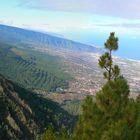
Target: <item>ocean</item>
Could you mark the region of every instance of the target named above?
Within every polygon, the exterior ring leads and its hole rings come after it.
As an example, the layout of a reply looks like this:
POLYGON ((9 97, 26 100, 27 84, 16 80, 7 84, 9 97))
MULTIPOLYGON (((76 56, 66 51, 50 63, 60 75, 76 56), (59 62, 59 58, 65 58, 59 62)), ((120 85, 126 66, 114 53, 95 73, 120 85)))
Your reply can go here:
MULTIPOLYGON (((133 59, 140 60, 140 36, 139 34, 135 35, 133 34, 119 33, 115 33, 116 35, 119 39, 119 48, 116 52, 112 53, 116 56, 120 56, 121 57, 133 59)), ((77 32, 68 32, 64 33, 64 37, 87 44, 92 45, 94 46, 103 48, 105 42, 109 36, 110 33, 105 33, 101 31, 97 32, 98 31, 79 31, 77 32)))

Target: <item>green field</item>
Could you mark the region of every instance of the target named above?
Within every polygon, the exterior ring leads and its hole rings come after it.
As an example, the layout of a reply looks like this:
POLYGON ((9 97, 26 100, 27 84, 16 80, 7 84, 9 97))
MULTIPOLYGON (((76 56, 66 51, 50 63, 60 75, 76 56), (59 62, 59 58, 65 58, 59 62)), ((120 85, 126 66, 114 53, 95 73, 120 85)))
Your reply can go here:
POLYGON ((28 49, 19 48, 5 44, 0 43, 0 73, 1 73, 12 80, 17 82, 19 83, 27 88, 34 89, 38 89, 50 91, 54 91, 58 88, 60 87, 64 89, 69 87, 69 80, 73 79, 72 78, 71 75, 68 74, 64 72, 65 70, 63 66, 62 65, 62 61, 59 57, 55 56, 52 56, 46 53, 42 53, 34 50, 28 49))

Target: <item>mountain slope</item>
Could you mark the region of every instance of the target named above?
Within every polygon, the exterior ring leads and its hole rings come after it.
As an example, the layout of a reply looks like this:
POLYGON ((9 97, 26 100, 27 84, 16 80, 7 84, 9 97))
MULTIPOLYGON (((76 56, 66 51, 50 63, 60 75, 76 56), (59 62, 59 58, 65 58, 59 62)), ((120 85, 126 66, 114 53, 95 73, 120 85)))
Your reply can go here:
POLYGON ((27 30, 19 28, 2 25, 0 25, 0 34, 2 35, 0 39, 0 42, 5 42, 11 44, 20 46, 25 47, 40 47, 55 48, 59 49, 63 48, 64 49, 68 49, 74 51, 81 51, 86 52, 84 51, 93 52, 99 52, 102 50, 97 48, 96 48, 92 46, 83 44, 66 39, 61 38, 53 36, 43 33, 27 30))
POLYGON ((42 53, 28 49, 24 49, 18 48, 14 46, 5 44, 4 43, 0 43, 0 73, 14 81, 19 81, 17 82, 21 84, 27 88, 34 89, 40 89, 50 91, 54 91, 59 87, 63 88, 67 88, 68 86, 68 81, 72 78, 69 74, 65 72, 65 70, 62 65, 61 60, 59 57, 57 57, 50 55, 46 53, 42 53))
POLYGON ((74 123, 75 117, 71 116, 67 112, 60 108, 58 104, 52 101, 38 96, 30 91, 23 88, 17 84, 11 81, 6 79, 1 75, 0 76, 0 127, 0 139, 6 140, 7 138, 8 140, 15 139, 32 139, 38 135, 38 134, 43 132, 44 128, 45 128, 51 123, 54 127, 56 131, 60 129, 63 126, 70 130, 72 129, 74 123))
POLYGON ((49 91, 55 91, 60 88, 65 89, 69 88, 69 82, 74 78, 71 74, 67 72, 67 66, 64 66, 64 59, 61 57, 59 57, 55 54, 59 53, 58 54, 63 52, 65 55, 65 51, 70 52, 84 52, 88 51, 95 52, 100 52, 100 49, 95 48, 95 47, 79 43, 69 40, 57 37, 52 36, 47 34, 13 27, 2 25, 0 25, 0 35, 1 33, 0 42, 0 73, 7 77, 13 81, 17 81, 21 84, 26 88, 49 91), (50 54, 48 53, 51 52, 50 54))

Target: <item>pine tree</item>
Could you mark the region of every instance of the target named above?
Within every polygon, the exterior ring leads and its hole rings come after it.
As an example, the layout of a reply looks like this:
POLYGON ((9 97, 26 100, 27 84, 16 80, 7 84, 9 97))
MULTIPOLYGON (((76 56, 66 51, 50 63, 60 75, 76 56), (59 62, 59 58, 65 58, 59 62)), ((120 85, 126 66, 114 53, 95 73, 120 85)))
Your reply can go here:
POLYGON ((112 51, 116 51, 118 48, 118 39, 119 38, 115 37, 115 33, 113 32, 111 32, 109 37, 105 43, 105 49, 107 49, 107 52, 100 57, 99 62, 99 66, 103 69, 105 69, 104 76, 104 78, 108 80, 109 81, 112 79, 116 79, 120 74, 120 70, 118 66, 117 65, 113 65, 112 55, 112 51))
POLYGON ((122 76, 120 76, 120 70, 118 66, 117 65, 113 65, 112 52, 113 50, 117 50, 118 48, 118 40, 115 36, 115 33, 111 33, 109 39, 106 41, 105 46, 109 51, 100 57, 99 63, 100 67, 106 70, 104 74, 104 77, 108 80, 107 82, 97 94, 96 96, 96 100, 94 101, 93 102, 92 97, 87 97, 84 102, 83 107, 83 111, 82 115, 81 115, 76 128, 74 132, 74 140, 139 140, 140 138, 140 108, 139 110, 140 102, 140 96, 135 102, 134 100, 129 98, 129 86, 127 83, 126 79, 122 76))
POLYGON ((96 97, 96 101, 98 108, 102 111, 109 117, 116 117, 123 107, 124 106, 126 105, 128 101, 129 91, 129 87, 126 80, 122 77, 121 77, 117 78, 117 79, 113 81, 109 81, 103 86, 102 90, 98 93, 96 97))
POLYGON ((80 117, 74 133, 74 140, 91 140, 94 136, 93 137, 94 133, 93 124, 92 125, 93 121, 93 104, 92 97, 88 96, 87 96, 83 104, 82 109, 83 109, 83 113, 80 117))
POLYGON ((41 140, 56 140, 56 134, 55 133, 52 125, 49 125, 48 128, 42 136, 41 140))
POLYGON ((136 121, 136 126, 135 131, 136 129, 135 134, 135 139, 138 140, 140 139, 140 93, 136 100, 136 109, 137 113, 136 111, 137 115, 137 119, 135 119, 136 121))
POLYGON ((71 140, 70 135, 69 137, 68 133, 65 128, 61 128, 60 132, 61 133, 57 134, 57 139, 55 140, 71 140))
POLYGON ((55 132, 52 125, 49 125, 47 130, 45 131, 41 137, 41 140, 71 140, 71 138, 68 134, 65 128, 60 128, 62 129, 58 132, 55 132))

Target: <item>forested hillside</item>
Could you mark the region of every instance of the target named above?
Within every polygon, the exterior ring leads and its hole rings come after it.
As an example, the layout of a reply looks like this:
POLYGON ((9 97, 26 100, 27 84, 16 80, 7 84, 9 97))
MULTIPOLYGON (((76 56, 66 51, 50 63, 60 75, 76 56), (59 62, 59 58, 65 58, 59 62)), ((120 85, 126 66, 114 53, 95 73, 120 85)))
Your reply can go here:
POLYGON ((54 91, 58 88, 64 88, 62 89, 68 88, 69 84, 68 82, 72 79, 71 75, 67 73, 65 73, 65 69, 62 66, 61 60, 60 58, 56 56, 52 56, 46 53, 42 53, 28 49, 24 49, 18 48, 8 44, 0 43, 0 73, 14 81, 15 81, 23 85, 24 87, 32 89, 40 89, 50 91, 54 91))
POLYGON ((65 111, 56 103, 48 99, 43 98, 38 96, 34 93, 26 89, 11 81, 6 79, 1 75, 0 76, 0 139, 3 140, 14 140, 12 139, 18 140, 16 139, 25 140, 30 140, 34 138, 40 138, 39 134, 40 134, 51 124, 54 128, 56 132, 60 130, 62 127, 71 132, 76 118, 71 115, 70 115, 65 111))

